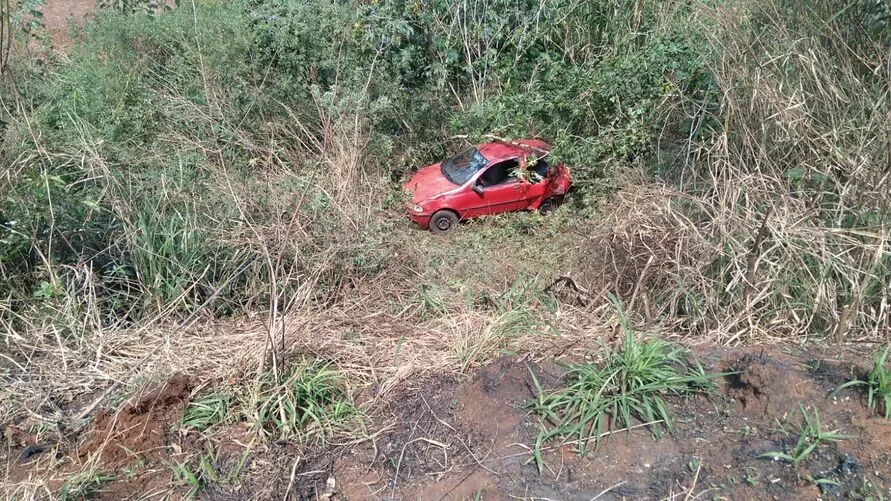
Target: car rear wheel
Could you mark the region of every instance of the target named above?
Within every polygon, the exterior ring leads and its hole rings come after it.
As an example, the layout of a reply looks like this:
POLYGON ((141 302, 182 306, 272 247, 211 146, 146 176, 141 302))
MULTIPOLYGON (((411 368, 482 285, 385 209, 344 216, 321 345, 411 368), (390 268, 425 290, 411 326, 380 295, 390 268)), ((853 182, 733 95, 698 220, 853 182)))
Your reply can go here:
POLYGON ((458 221, 458 216, 453 212, 446 210, 442 210, 433 214, 430 220, 429 227, 433 233, 442 234, 447 233, 454 229, 458 221))
POLYGON ((547 215, 561 205, 563 200, 562 195, 557 197, 551 197, 543 201, 540 205, 538 209, 539 213, 543 215, 547 215))

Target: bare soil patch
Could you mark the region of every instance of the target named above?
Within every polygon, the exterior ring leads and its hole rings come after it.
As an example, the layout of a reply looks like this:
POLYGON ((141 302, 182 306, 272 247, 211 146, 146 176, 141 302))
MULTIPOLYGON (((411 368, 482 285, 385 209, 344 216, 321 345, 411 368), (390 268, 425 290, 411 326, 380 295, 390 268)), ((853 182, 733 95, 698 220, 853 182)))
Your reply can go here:
POLYGON ((44 4, 40 9, 43 15, 42 22, 49 33, 55 47, 66 48, 71 45, 70 30, 82 27, 96 7, 96 0, 46 0, 44 4))
POLYGON ((333 474, 347 485, 340 492, 346 499, 472 499, 479 494, 485 499, 539 498, 566 499, 661 499, 689 494, 715 496, 721 499, 805 499, 888 495, 891 484, 891 424, 867 411, 857 392, 846 392, 833 399, 827 395, 839 384, 851 378, 852 359, 866 359, 853 353, 837 359, 808 353, 788 354, 776 349, 750 349, 740 353, 717 350, 702 354, 713 371, 735 371, 713 396, 671 400, 671 412, 676 418, 676 433, 657 439, 643 428, 610 436, 596 449, 579 456, 572 445, 551 444, 546 451, 547 472, 540 476, 533 464, 527 464, 538 429, 535 419, 525 414, 524 403, 535 394, 528 370, 532 370, 544 386, 558 385, 560 369, 555 365, 541 366, 513 358, 501 358, 457 385, 430 386, 402 399, 403 414, 392 417, 396 431, 377 440, 377 450, 340 457, 333 474), (840 429, 852 438, 818 448, 798 466, 758 456, 766 452, 788 450, 797 439, 795 425, 800 418, 799 403, 810 410, 818 408, 825 429, 840 429), (419 400, 431 405, 417 406, 419 400))
POLYGON ((156 461, 169 456, 167 446, 170 440, 168 436, 170 425, 180 419, 189 399, 192 383, 187 377, 179 375, 173 377, 128 403, 116 412, 99 411, 94 418, 92 424, 78 450, 78 455, 83 458, 94 457, 101 466, 116 468, 134 459, 156 461))

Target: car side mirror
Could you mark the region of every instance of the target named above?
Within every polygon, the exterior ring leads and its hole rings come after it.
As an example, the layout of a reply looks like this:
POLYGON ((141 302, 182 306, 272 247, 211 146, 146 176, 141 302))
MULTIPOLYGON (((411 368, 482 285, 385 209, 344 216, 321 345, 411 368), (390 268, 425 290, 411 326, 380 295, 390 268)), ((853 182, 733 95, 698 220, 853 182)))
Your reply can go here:
POLYGON ((471 188, 473 192, 480 196, 483 196, 484 191, 482 187, 478 184, 474 183, 471 188))

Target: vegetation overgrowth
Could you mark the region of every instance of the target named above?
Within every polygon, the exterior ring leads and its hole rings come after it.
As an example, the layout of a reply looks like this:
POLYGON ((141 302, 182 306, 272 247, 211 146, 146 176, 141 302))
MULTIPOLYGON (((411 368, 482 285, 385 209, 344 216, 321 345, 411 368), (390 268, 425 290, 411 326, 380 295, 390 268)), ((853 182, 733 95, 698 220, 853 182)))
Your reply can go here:
MULTIPOLYGON (((683 0, 551 1, 254 0, 185 2, 123 0, 103 3, 64 51, 55 49, 40 27, 39 0, 0 3, 0 330, 0 422, 16 423, 31 417, 52 428, 71 418, 64 409, 76 396, 133 379, 135 373, 183 369, 228 377, 255 374, 260 388, 288 388, 290 351, 317 352, 356 385, 375 385, 381 395, 412 374, 439 369, 464 371, 501 351, 566 354, 571 338, 598 339, 590 327, 615 322, 607 294, 619 298, 632 325, 657 323, 674 333, 730 344, 757 340, 888 341, 891 331, 891 7, 883 1, 749 0, 688 2, 683 0), (550 216, 515 214, 472 223, 444 242, 409 226, 403 215, 401 181, 409 171, 488 136, 541 138, 553 144, 552 156, 572 169, 575 185, 566 205, 550 216), (559 276, 572 276, 570 298, 552 286, 559 276)), ((217 419, 219 401, 208 404, 202 427, 217 419)))

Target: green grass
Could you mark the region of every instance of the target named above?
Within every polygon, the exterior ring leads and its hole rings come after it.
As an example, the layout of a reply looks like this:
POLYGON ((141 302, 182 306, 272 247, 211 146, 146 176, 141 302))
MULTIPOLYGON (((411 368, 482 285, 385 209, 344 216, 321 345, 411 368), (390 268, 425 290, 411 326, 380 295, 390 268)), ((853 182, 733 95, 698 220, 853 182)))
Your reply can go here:
POLYGON ((184 413, 182 422, 183 426, 201 431, 208 429, 217 424, 222 423, 232 418, 230 411, 232 397, 229 392, 221 390, 216 390, 190 401, 184 413))
POLYGON ((296 437, 302 439, 319 436, 323 439, 350 419, 358 418, 359 414, 346 388, 346 378, 339 372, 331 368, 329 363, 315 358, 305 357, 290 362, 277 372, 269 369, 257 380, 243 380, 230 390, 215 390, 192 400, 187 407, 182 420, 183 427, 199 431, 207 430, 221 423, 247 422, 258 432, 264 435, 285 439, 296 437))
POLYGON ((822 427, 818 409, 814 408, 813 415, 809 415, 804 407, 800 405, 800 410, 803 420, 798 429, 798 438, 792 449, 787 452, 772 451, 758 455, 758 458, 782 459, 796 465, 805 459, 816 449, 822 445, 847 439, 852 437, 840 434, 840 430, 824 431, 822 427))
POLYGON ((59 496, 59 501, 65 501, 91 498, 101 491, 102 487, 107 483, 115 479, 113 476, 108 475, 97 472, 94 468, 89 468, 66 479, 60 489, 59 496))
POLYGON ((603 361, 600 365, 583 363, 570 366, 565 376, 566 387, 551 391, 544 391, 533 373, 532 377, 538 394, 528 405, 532 412, 541 417, 544 425, 536 440, 532 457, 541 471, 543 464, 541 454, 544 444, 551 439, 575 437, 578 452, 582 454, 591 441, 595 445, 606 429, 629 428, 637 421, 647 424, 654 436, 659 437, 663 430, 673 431, 672 420, 664 399, 668 395, 686 396, 709 391, 713 386, 713 379, 722 375, 706 373, 686 349, 658 339, 638 339, 627 327, 623 345, 616 350, 604 347, 599 354, 603 361))
POLYGON ((344 385, 345 379, 326 362, 315 359, 307 359, 297 363, 292 363, 277 377, 270 371, 266 372, 253 389, 246 412, 255 429, 263 434, 285 438, 297 437, 303 439, 317 435, 323 439, 331 432, 345 423, 348 419, 357 415, 357 411, 344 385))
POLYGON ((856 379, 848 382, 840 386, 830 394, 834 395, 844 389, 854 387, 863 387, 867 395, 867 405, 869 409, 881 412, 878 408, 880 404, 884 409, 884 419, 891 419, 891 372, 885 368, 885 362, 890 348, 886 347, 883 350, 876 352, 873 362, 873 367, 866 379, 862 380, 856 379))
POLYGON ((173 475, 173 482, 177 485, 190 488, 185 497, 187 499, 194 499, 197 494, 205 485, 204 480, 199 472, 193 472, 187 461, 179 462, 174 461, 170 462, 165 461, 166 466, 169 468, 173 475))

